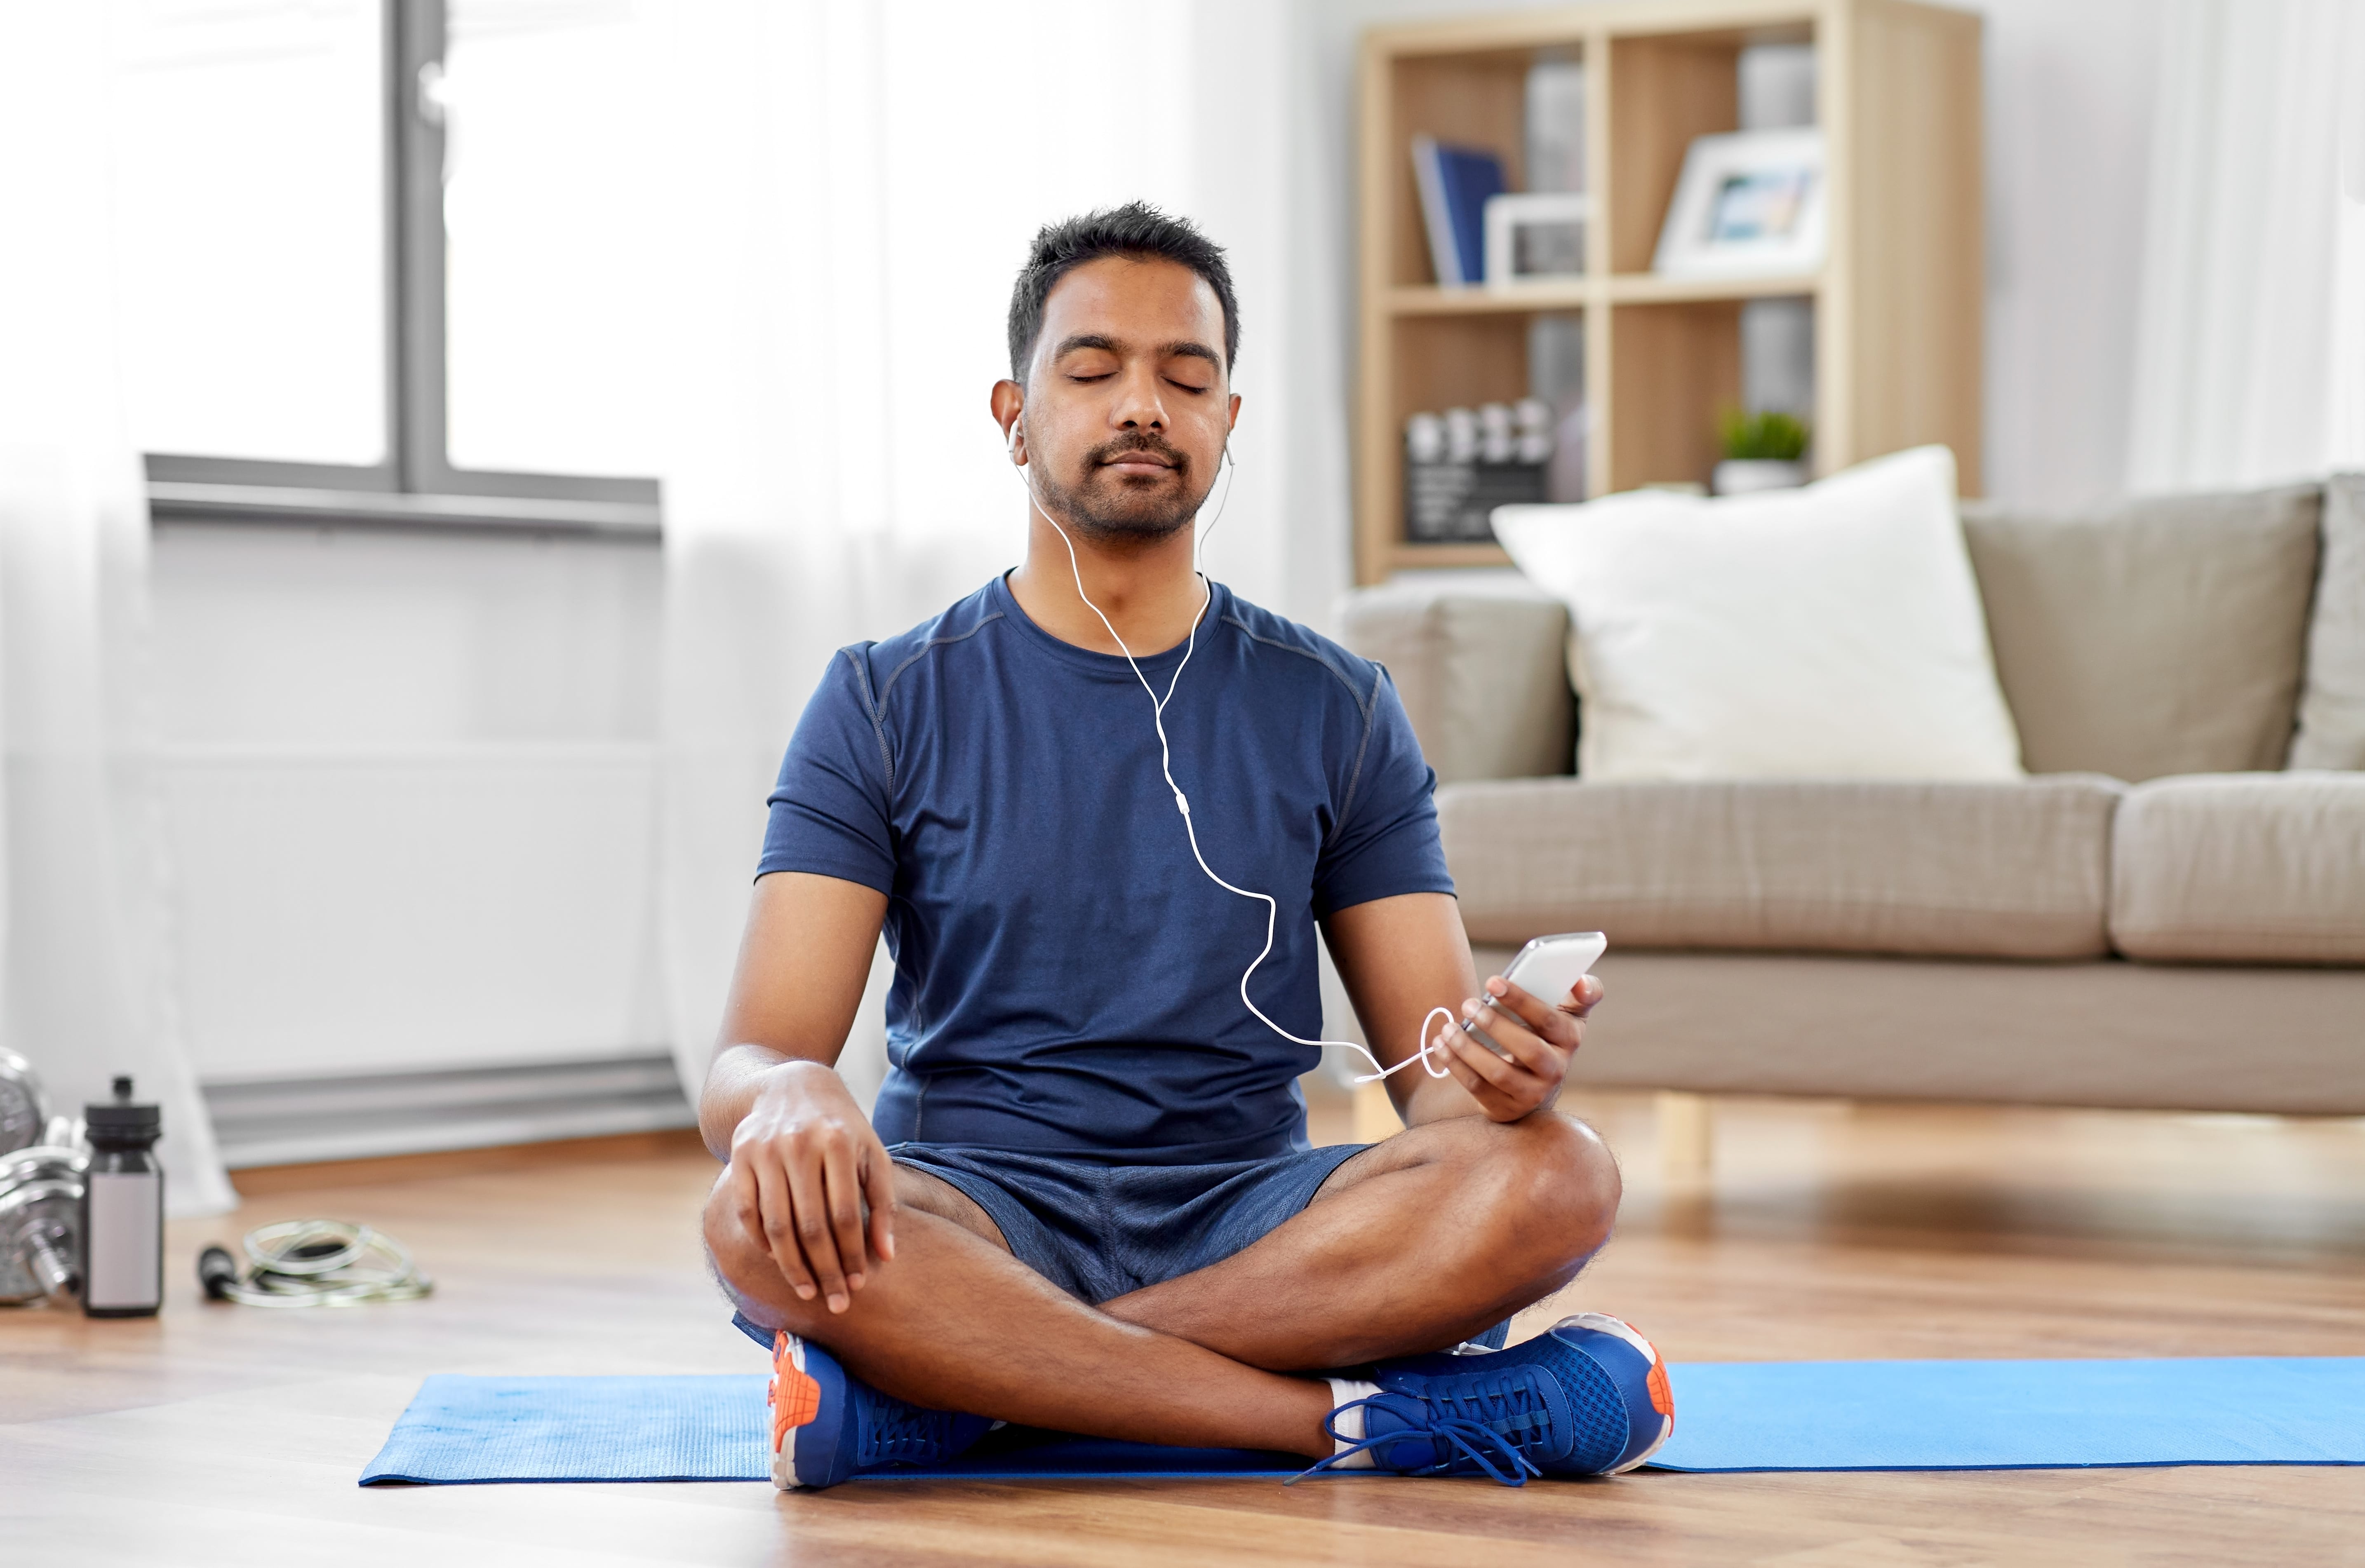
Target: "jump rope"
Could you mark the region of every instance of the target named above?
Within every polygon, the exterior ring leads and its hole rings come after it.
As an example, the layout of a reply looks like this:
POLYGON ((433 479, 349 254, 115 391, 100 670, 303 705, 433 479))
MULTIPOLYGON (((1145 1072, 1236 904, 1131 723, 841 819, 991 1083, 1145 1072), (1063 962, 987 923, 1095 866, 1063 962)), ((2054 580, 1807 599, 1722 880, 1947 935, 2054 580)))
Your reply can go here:
POLYGON ((1212 602, 1212 586, 1200 566, 1205 540, 1226 507, 1237 466, 1226 442, 1222 463, 1228 471, 1214 518, 1194 524, 1193 574, 1202 588, 1202 602, 1194 616, 1182 659, 1176 666, 1163 698, 1150 685, 1127 644, 1085 590, 1072 538, 1040 501, 1031 482, 1031 465, 1018 460, 1019 424, 1014 420, 1009 437, 1010 454, 1033 510, 1057 532, 1067 548, 1079 599, 1096 615, 1120 650, 1149 699, 1160 747, 1160 770, 1182 821, 1194 857, 1204 875, 1226 891, 1266 905, 1267 929, 1263 947, 1242 973, 1238 991, 1247 1010, 1282 1038, 1306 1047, 1347 1048, 1363 1056, 1376 1070, 1354 1078, 1355 1084, 1382 1081, 1418 1061, 1431 1078, 1447 1079, 1451 1072, 1430 1058, 1445 1051, 1446 1035, 1430 1036, 1433 1024, 1441 1017, 1450 1031, 1457 1022, 1452 1008, 1433 1007, 1422 1020, 1419 1051, 1389 1069, 1367 1047, 1355 1041, 1304 1038, 1283 1027, 1260 1008, 1250 993, 1250 980, 1274 947, 1278 906, 1275 897, 1232 884, 1213 869, 1199 845, 1188 798, 1172 778, 1171 744, 1163 724, 1163 714, 1195 649, 1196 630, 1212 602))

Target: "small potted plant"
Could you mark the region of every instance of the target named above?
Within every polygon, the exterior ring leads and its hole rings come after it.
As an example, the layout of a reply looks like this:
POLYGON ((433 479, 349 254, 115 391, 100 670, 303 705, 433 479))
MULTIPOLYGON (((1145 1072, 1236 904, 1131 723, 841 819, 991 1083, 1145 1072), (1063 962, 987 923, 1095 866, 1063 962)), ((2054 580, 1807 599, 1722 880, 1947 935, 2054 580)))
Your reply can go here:
POLYGON ((1734 409, 1720 418, 1720 432, 1723 457, 1711 473, 1711 491, 1720 496, 1802 486, 1810 476, 1804 456, 1810 435, 1806 422, 1779 410, 1749 414, 1734 409))

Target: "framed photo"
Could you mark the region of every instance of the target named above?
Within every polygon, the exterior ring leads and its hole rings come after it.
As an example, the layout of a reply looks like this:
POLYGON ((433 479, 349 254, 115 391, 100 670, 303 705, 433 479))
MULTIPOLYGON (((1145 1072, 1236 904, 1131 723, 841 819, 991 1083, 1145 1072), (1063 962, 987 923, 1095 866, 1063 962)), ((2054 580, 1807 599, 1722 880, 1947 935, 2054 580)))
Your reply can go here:
POLYGON ((1824 259, 1827 228, 1824 145, 1820 128, 1807 127, 1698 137, 1690 143, 1656 249, 1653 269, 1661 274, 1679 276, 1734 276, 1812 272, 1824 259))
POLYGON ((1593 210, 1591 196, 1578 193, 1519 193, 1496 195, 1486 201, 1484 210, 1484 280, 1489 286, 1579 275, 1585 272, 1585 232, 1593 210))

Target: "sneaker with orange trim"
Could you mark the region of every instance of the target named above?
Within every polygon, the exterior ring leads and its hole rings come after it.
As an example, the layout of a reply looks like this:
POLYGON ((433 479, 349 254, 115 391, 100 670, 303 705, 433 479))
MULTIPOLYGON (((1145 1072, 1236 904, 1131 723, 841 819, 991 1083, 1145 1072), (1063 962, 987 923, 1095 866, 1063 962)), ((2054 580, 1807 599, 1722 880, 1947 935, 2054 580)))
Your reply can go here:
POLYGON ((1381 1361, 1369 1375, 1380 1392, 1339 1406, 1328 1419, 1339 1450, 1305 1473, 1353 1469, 1357 1459, 1370 1468, 1414 1475, 1486 1475, 1507 1485, 1521 1485, 1529 1476, 1613 1475, 1642 1465, 1674 1430, 1674 1402, 1664 1366, 1653 1347, 1629 1325, 1607 1315, 1586 1313, 1564 1318, 1540 1336, 1502 1350, 1435 1354, 1381 1361))
POLYGON ((865 1471, 898 1467, 928 1467, 952 1459, 973 1444, 992 1424, 984 1417, 925 1409, 880 1393, 848 1374, 824 1348, 782 1331, 775 1337, 770 1389, 772 1477, 779 1489, 827 1487, 865 1471))

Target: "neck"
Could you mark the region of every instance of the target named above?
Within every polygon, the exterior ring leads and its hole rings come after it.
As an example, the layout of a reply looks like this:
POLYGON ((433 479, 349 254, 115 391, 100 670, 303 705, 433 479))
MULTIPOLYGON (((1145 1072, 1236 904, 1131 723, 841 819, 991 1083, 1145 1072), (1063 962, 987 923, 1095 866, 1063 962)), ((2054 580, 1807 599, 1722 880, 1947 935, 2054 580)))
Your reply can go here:
POLYGON ((1137 657, 1160 653, 1183 643, 1200 614, 1205 592, 1192 566, 1195 522, 1160 539, 1140 543, 1095 541, 1071 524, 1061 523, 1074 549, 1072 566, 1069 544, 1038 508, 1030 505, 1027 551, 1025 561, 1007 578, 1013 596, 1032 622, 1062 642, 1114 655, 1128 649, 1137 657))

